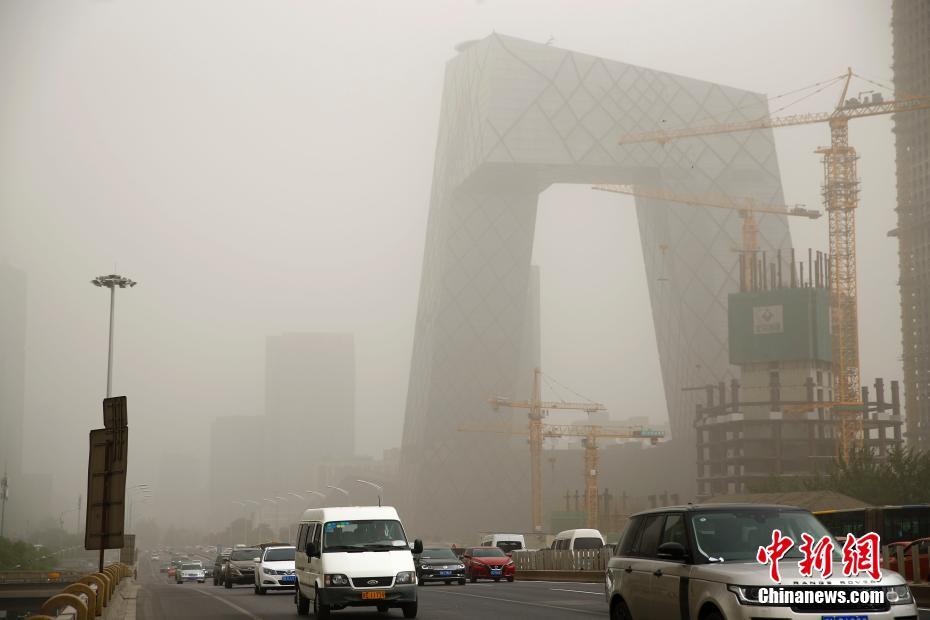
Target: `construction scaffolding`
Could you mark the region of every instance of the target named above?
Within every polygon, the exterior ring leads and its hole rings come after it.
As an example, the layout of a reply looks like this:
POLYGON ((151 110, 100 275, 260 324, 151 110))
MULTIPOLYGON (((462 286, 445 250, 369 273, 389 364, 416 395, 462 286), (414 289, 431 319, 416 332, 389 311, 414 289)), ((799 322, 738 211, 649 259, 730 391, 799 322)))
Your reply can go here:
MULTIPOLYGON (((752 483, 764 482, 774 477, 806 477, 826 473, 835 461, 837 439, 841 431, 842 417, 832 416, 828 406, 809 410, 809 403, 816 401, 816 392, 823 391, 823 382, 818 385, 810 378, 805 385, 807 395, 805 399, 789 401, 780 399, 781 388, 776 372, 769 387, 770 397, 767 401, 741 402, 739 381, 733 380, 729 388, 722 383, 717 386, 707 386, 708 402, 697 406, 695 423, 697 440, 698 500, 716 495, 752 492, 752 483)), ((882 459, 902 442, 902 421, 898 381, 890 382, 890 400, 886 400, 884 379, 878 378, 874 384, 874 400, 870 400, 869 387, 861 387, 862 409, 863 447, 882 459)))

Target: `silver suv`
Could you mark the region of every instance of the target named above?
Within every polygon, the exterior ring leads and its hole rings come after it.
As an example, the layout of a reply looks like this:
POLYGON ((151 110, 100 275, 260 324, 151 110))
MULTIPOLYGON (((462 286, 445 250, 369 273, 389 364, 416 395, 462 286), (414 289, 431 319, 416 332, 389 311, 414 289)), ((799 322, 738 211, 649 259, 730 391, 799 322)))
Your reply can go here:
POLYGON ((801 577, 798 565, 801 534, 806 532, 817 539, 830 534, 809 511, 787 506, 745 504, 717 504, 662 508, 634 515, 617 546, 606 571, 606 596, 612 620, 750 620, 770 618, 820 620, 824 618, 859 618, 871 620, 916 619, 918 612, 910 591, 901 576, 891 571, 883 571, 881 580, 876 582, 867 577, 842 577, 842 558, 835 551, 833 576, 828 579, 801 577), (882 603, 821 605, 811 602, 773 605, 760 602, 760 588, 776 586, 791 590, 820 590, 833 588, 849 594, 852 590, 885 592, 882 603), (759 546, 769 546, 774 528, 795 540, 796 544, 778 564, 781 576, 780 585, 771 581, 768 566, 757 563, 756 556, 759 546))

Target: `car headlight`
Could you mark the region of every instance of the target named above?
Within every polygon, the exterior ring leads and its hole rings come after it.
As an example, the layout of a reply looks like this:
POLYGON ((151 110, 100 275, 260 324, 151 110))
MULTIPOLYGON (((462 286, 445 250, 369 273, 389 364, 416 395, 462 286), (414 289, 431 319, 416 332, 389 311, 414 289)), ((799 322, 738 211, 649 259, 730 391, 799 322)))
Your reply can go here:
POLYGON ((458 564, 454 567, 457 569, 463 569, 465 568, 464 564, 458 564))
POLYGON ((262 572, 269 575, 273 575, 276 574, 276 570, 265 567, 262 567, 262 572))
POLYGON ((424 564, 419 567, 422 569, 427 570, 431 567, 428 565, 424 564))
POLYGON ((229 568, 229 572, 233 574, 241 574, 241 572, 239 568, 235 566, 231 565, 229 568))
POLYGON ((324 587, 346 587, 350 585, 348 577, 343 574, 326 574, 324 577, 324 587))
POLYGON ((884 588, 886 601, 892 605, 910 604, 914 602, 909 586, 901 584, 903 585, 889 586, 884 588))
POLYGON ((505 565, 508 566, 514 565, 514 564, 513 560, 511 560, 505 565))
POLYGON ((400 572, 396 575, 395 582, 396 585, 412 584, 415 580, 415 573, 412 571, 403 571, 405 572, 400 572))
POLYGON ((728 585, 727 589, 735 594, 740 604, 745 605, 759 605, 759 592, 760 588, 757 586, 748 586, 728 585))

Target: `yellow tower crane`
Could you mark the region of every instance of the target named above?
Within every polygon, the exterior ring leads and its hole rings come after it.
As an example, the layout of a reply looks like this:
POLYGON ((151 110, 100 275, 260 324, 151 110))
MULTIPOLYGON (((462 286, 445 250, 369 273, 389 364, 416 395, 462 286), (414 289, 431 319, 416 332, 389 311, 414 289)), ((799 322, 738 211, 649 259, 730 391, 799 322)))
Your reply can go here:
POLYGON ((756 213, 767 213, 816 219, 823 215, 820 211, 804 208, 804 205, 759 204, 751 197, 734 198, 721 194, 695 195, 663 188, 648 187, 636 185, 596 184, 591 189, 696 206, 702 206, 739 211, 742 221, 742 244, 741 251, 746 257, 742 264, 743 271, 741 276, 744 283, 749 283, 752 266, 751 259, 758 250, 758 227, 756 217, 756 213))
MULTIPOLYGON (((539 450, 534 453, 531 441, 531 459, 535 453, 537 461, 542 449, 542 441, 546 438, 578 437, 583 439, 586 521, 588 527, 597 528, 599 515, 598 498, 598 473, 599 457, 597 440, 601 438, 626 439, 643 439, 655 444, 666 435, 664 431, 647 429, 640 427, 604 427, 596 425, 559 425, 539 423, 539 450)), ((498 433, 510 435, 521 435, 524 433, 508 428, 491 427, 487 428, 462 428, 457 429, 461 432, 498 433)), ((539 519, 534 518, 534 531, 542 531, 542 506, 541 493, 533 495, 533 509, 535 514, 538 497, 539 519)))
POLYGON ((830 124, 831 146, 818 148, 816 152, 823 155, 824 171, 823 197, 829 221, 829 245, 832 263, 830 271, 833 365, 836 405, 833 410, 840 415, 839 457, 847 460, 851 450, 862 441, 862 426, 858 329, 855 211, 858 205, 859 185, 856 162, 858 158, 855 149, 848 144, 848 121, 855 118, 906 112, 930 108, 930 96, 904 97, 886 102, 877 94, 863 100, 854 97, 847 99, 850 82, 854 74, 850 68, 845 74, 833 79, 830 83, 843 81, 843 88, 834 111, 777 117, 765 116, 753 120, 648 132, 625 136, 617 142, 621 145, 649 142, 664 144, 676 139, 825 122, 830 124))
POLYGON ((531 459, 531 479, 532 517, 534 531, 541 532, 543 527, 543 515, 541 482, 542 426, 542 421, 548 409, 578 410, 590 413, 607 410, 605 406, 599 403, 586 402, 541 401, 541 368, 534 368, 532 397, 528 400, 516 401, 501 397, 491 397, 488 402, 497 410, 500 406, 528 410, 529 434, 529 443, 531 459))
POLYGON ((598 528, 599 507, 598 502, 598 475, 599 457, 597 441, 599 438, 632 439, 648 439, 654 446, 664 435, 664 431, 639 428, 613 428, 594 425, 553 425, 545 424, 543 428, 543 438, 582 437, 584 452, 585 503, 587 527, 592 528, 598 528))

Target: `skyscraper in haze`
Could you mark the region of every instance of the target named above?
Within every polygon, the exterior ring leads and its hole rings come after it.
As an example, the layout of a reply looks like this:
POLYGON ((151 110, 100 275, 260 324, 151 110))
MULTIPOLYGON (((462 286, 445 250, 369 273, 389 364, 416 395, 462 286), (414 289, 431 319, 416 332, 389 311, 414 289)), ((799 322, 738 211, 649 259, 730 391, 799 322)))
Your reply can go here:
POLYGON ((26 274, 5 263, 0 263, 0 471, 6 468, 14 479, 22 470, 22 452, 24 409, 25 349, 26 313, 26 274))
MULTIPOLYGON (((504 434, 462 434, 458 429, 501 426, 515 420, 513 412, 495 411, 486 402, 492 394, 525 398, 526 388, 518 385, 528 375, 520 360, 532 280, 531 263, 539 193, 552 184, 628 183, 666 188, 692 194, 721 193, 783 204, 778 162, 771 130, 738 136, 708 136, 669 146, 654 144, 617 145, 618 138, 633 133, 703 123, 746 121, 769 113, 764 95, 493 33, 484 39, 459 45, 446 70, 406 409, 401 462, 406 523, 425 537, 470 536, 479 531, 522 531, 532 526, 528 506, 519 495, 526 492, 527 455, 511 449, 504 434), (513 501, 505 510, 487 510, 503 498, 513 501)), ((738 289, 738 262, 731 249, 740 243, 742 226, 737 212, 636 198, 636 205, 649 299, 629 299, 630 303, 651 303, 670 426, 679 450, 695 455, 694 414, 697 394, 681 388, 734 379, 737 371, 727 360, 727 294, 738 289)), ((759 220, 759 248, 776 261, 776 251, 792 247, 786 217, 770 214, 759 220)), ((665 470, 671 478, 693 477, 693 470, 665 470)))
MULTIPOLYGON (((900 285, 902 312, 903 367, 908 441, 911 445, 930 450, 930 109, 895 115, 898 216, 897 234, 899 239, 900 285)), ((930 1, 894 0, 892 17, 894 86, 897 98, 909 95, 930 95, 930 1)))
POLYGON ((298 441, 313 434, 312 450, 304 453, 306 459, 345 458, 355 455, 355 374, 354 335, 349 333, 286 333, 266 338, 266 413, 270 427, 266 434, 267 441, 277 435, 282 442, 298 441))

